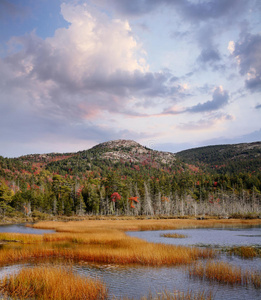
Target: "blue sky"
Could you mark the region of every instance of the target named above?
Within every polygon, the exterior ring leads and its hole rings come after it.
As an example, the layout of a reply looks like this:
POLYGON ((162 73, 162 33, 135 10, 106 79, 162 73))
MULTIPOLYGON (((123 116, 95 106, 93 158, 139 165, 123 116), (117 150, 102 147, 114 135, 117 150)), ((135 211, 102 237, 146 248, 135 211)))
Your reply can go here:
POLYGON ((50 0, 0 0, 0 27, 0 155, 10 157, 33 153, 68 152, 87 149, 98 143, 115 139, 132 139, 152 149, 175 152, 185 149, 208 145, 261 141, 261 2, 257 0, 109 0, 70 1, 50 0))

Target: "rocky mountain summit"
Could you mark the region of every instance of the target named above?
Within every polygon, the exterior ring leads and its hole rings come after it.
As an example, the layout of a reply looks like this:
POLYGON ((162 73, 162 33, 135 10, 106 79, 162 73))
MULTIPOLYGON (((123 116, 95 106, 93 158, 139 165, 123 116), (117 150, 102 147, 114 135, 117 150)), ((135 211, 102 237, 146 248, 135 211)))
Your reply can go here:
POLYGON ((132 140, 117 140, 113 141, 110 141, 99 144, 87 151, 95 154, 95 157, 101 159, 107 159, 113 161, 128 162, 135 163, 156 162, 162 164, 173 164, 176 159, 175 154, 167 152, 158 151, 147 148, 132 140))

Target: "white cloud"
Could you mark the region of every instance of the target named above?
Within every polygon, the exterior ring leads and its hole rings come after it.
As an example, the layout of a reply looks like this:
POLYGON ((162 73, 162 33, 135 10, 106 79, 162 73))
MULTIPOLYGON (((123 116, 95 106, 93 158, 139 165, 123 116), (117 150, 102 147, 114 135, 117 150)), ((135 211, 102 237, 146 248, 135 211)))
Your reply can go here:
POLYGON ((69 49, 69 61, 66 62, 73 65, 73 69, 77 68, 80 77, 84 78, 97 73, 109 75, 120 69, 125 71, 144 70, 143 66, 140 65, 138 59, 140 58, 138 54, 140 49, 138 44, 132 34, 130 26, 128 22, 117 19, 110 20, 106 15, 93 11, 92 14, 88 11, 89 7, 75 6, 68 4, 62 4, 61 11, 64 18, 71 23, 68 29, 57 30, 54 38, 47 39, 55 48, 63 54, 67 54, 63 47, 69 49))
POLYGON ((145 82, 155 76, 147 76, 148 67, 144 56, 144 52, 133 36, 130 26, 127 21, 122 21, 118 19, 111 19, 106 15, 93 10, 88 6, 74 6, 70 4, 62 4, 61 11, 64 18, 70 23, 68 28, 61 28, 56 30, 55 35, 44 40, 40 38, 33 32, 25 36, 13 37, 10 43, 14 51, 1 62, 6 87, 16 90, 20 88, 26 95, 22 101, 30 101, 35 106, 50 111, 55 110, 57 114, 71 115, 74 110, 79 117, 83 105, 88 111, 112 110, 128 102, 128 97, 121 97, 121 103, 114 103, 116 98, 112 96, 116 92, 124 95, 127 86, 131 80, 132 87, 138 86, 138 80, 145 82), (8 80, 6 74, 10 75, 8 80))

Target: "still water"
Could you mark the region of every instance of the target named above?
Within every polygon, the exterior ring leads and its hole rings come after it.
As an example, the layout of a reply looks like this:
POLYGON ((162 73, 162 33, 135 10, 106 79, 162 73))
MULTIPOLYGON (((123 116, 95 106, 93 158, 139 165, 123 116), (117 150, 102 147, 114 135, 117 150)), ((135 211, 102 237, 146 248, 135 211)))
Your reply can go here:
POLYGON ((55 232, 54 230, 36 229, 30 227, 26 227, 25 224, 17 224, 13 225, 0 225, 0 232, 10 233, 14 233, 31 234, 41 234, 39 235, 46 233, 51 233, 55 232))
POLYGON ((232 246, 236 246, 261 245, 261 227, 241 228, 207 228, 187 229, 175 230, 153 231, 128 232, 128 235, 134 237, 138 237, 151 242, 168 244, 183 245, 187 246, 194 245, 198 246, 205 245, 220 247, 232 246), (163 237, 160 235, 167 233, 172 233, 174 232, 180 234, 186 235, 186 238, 180 238, 176 239, 163 237))
MULTIPOLYGON (((253 288, 252 286, 247 287, 233 286, 203 281, 196 279, 190 279, 186 267, 149 267, 108 265, 89 265, 91 264, 81 265, 75 264, 72 269, 83 276, 89 276, 93 278, 98 278, 105 282, 110 292, 110 298, 113 299, 128 296, 129 298, 138 299, 151 293, 155 294, 166 288, 167 290, 175 292, 176 290, 187 292, 188 290, 197 291, 211 291, 216 300, 226 299, 237 300, 246 299, 250 300, 261 299, 261 290, 253 288)), ((145 239, 152 242, 184 245, 205 244, 219 246, 248 245, 257 245, 261 246, 261 227, 254 228, 212 229, 191 229, 160 231, 132 232, 128 232, 129 236, 134 236, 145 239), (189 237, 181 239, 163 238, 160 234, 167 233, 174 233, 172 232, 186 234, 189 237)), ((222 254, 219 260, 226 261, 234 265, 257 270, 261 270, 261 259, 246 260, 232 256, 232 257, 222 254)), ((30 264, 6 266, 0 269, 0 278, 6 275, 17 271, 23 267, 30 267, 30 264)))

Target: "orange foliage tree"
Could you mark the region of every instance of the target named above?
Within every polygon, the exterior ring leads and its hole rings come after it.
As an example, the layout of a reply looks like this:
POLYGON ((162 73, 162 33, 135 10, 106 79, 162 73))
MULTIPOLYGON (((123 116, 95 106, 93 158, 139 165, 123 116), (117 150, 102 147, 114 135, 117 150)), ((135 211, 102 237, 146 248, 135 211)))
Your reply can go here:
POLYGON ((139 203, 138 198, 139 197, 130 197, 129 200, 130 206, 131 208, 135 208, 134 203, 134 202, 139 203))

